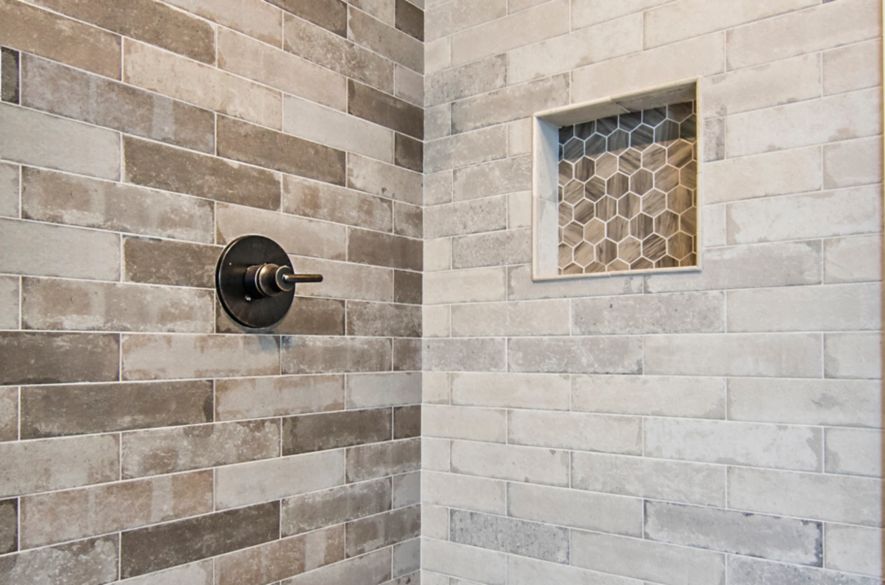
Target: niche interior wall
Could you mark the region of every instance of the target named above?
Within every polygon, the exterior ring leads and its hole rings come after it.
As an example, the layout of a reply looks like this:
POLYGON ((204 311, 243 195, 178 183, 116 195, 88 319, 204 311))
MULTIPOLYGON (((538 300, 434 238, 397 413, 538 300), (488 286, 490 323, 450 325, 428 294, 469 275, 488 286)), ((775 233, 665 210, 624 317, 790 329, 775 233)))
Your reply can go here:
POLYGON ((0 533, 0 582, 19 585, 141 584, 416 583, 419 551, 420 361, 422 266, 423 15, 420 2, 201 0, 70 2, 66 0, 0 0, 1 91, 0 113, 0 533), (213 286, 214 265, 225 243, 244 233, 262 233, 280 242, 298 271, 324 274, 323 284, 299 287, 293 311, 276 329, 256 333, 238 330, 218 308, 213 286))

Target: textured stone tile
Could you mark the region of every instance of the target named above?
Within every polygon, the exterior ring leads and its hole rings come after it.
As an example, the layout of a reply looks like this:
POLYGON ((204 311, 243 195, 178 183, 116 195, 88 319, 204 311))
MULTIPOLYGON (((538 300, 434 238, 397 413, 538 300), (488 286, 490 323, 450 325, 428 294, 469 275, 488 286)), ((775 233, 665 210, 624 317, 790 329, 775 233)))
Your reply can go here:
POLYGON ((348 232, 348 261, 409 270, 421 271, 423 263, 422 241, 418 240, 366 230, 351 228, 348 232))
POLYGON ((395 0, 347 0, 349 5, 357 8, 373 16, 381 21, 391 25, 395 25, 396 15, 396 4, 395 0))
POLYGON ((476 547, 462 545, 445 540, 423 539, 421 552, 423 561, 422 570, 427 571, 436 571, 461 578, 490 585, 504 585, 506 581, 506 556, 502 553, 476 547))
POLYGON ((640 417, 611 416, 580 413, 570 413, 515 410, 509 414, 508 434, 509 442, 516 444, 639 455, 642 451, 642 423, 640 417))
POLYGON ((575 373, 636 373, 640 372, 642 348, 639 338, 595 336, 597 337, 577 337, 568 339, 548 338, 523 338, 511 340, 508 347, 508 362, 511 370, 523 372, 575 373))
POLYGON ((0 328, 5 329, 17 329, 19 325, 20 299, 19 279, 15 277, 0 277, 0 328))
POLYGON ((576 0, 572 3, 573 11, 573 28, 580 28, 608 21, 629 14, 646 10, 662 4, 666 4, 668 0, 627 0, 617 3, 612 3, 605 0, 576 0))
POLYGON ((652 540, 746 555, 791 563, 820 566, 823 560, 822 524, 816 522, 752 514, 715 509, 645 501, 644 535, 652 540))
POLYGON ((283 337, 280 356, 282 373, 291 374, 346 372, 386 371, 391 369, 391 344, 389 339, 366 338, 305 337, 283 337))
POLYGON ((14 0, 3 0, 0 4, 0 21, 3 25, 0 29, 0 44, 26 52, 36 54, 109 77, 119 78, 121 65, 120 38, 106 31, 78 22, 57 15, 14 0))
POLYGON ((828 524, 825 533, 825 545, 827 552, 826 567, 837 570, 881 576, 883 567, 880 553, 882 549, 882 530, 835 524, 828 524))
POLYGON ((283 581, 280 585, 323 585, 329 583, 334 583, 342 585, 379 585, 388 581, 391 576, 391 549, 383 549, 354 559, 350 559, 283 581))
POLYGON ((423 111, 419 108, 392 96, 379 91, 367 85, 348 80, 348 112, 351 114, 413 137, 419 140, 423 139, 423 111))
POLYGON ((348 157, 347 174, 347 187, 362 191, 375 195, 417 205, 422 204, 422 175, 401 167, 391 165, 350 153, 348 157))
POLYGON ((169 476, 31 496, 22 499, 21 518, 21 548, 30 548, 97 534, 112 532, 212 512, 212 471, 204 471, 195 473, 169 476))
POLYGON ((394 156, 395 164, 417 172, 423 172, 423 143, 419 141, 401 134, 397 133, 395 137, 395 151, 394 156))
POLYGON ((727 129, 726 146, 729 156, 740 156, 876 135, 874 130, 869 127, 869 120, 877 120, 881 118, 880 96, 874 88, 757 111, 734 115, 727 118, 727 129), (801 126, 801 120, 818 119, 817 125, 801 126))
POLYGON ((523 557, 510 556, 507 560, 509 582, 513 585, 532 585, 538 583, 556 583, 560 585, 582 585, 589 584, 610 585, 635 585, 635 581, 628 579, 600 573, 592 572, 566 565, 540 561, 523 557))
POLYGON ((509 516, 563 526, 631 536, 641 536, 642 532, 643 505, 640 499, 585 492, 575 490, 516 483, 509 483, 507 489, 507 508, 509 516))
POLYGON ((435 472, 422 469, 421 475, 422 479, 421 489, 422 503, 489 513, 502 515, 506 514, 506 483, 502 481, 478 477, 435 472))
MULTIPOLYGON (((346 91, 345 78, 338 73, 322 67, 291 53, 278 49, 280 44, 278 40, 271 46, 222 28, 219 32, 218 41, 218 66, 222 69, 297 96, 340 110, 346 109, 346 91)), ((279 36, 281 18, 277 15, 277 35, 279 36)))
POLYGON ((120 174, 120 148, 119 135, 115 132, 8 104, 0 104, 0 124, 5 128, 0 140, 0 157, 12 161, 46 167, 109 179, 118 179, 120 174))
POLYGON ((705 177, 704 200, 705 204, 818 190, 822 187, 821 155, 818 146, 808 148, 794 149, 715 161, 705 167, 705 177))
POLYGON ((381 513, 389 510, 391 506, 391 496, 390 479, 379 479, 286 498, 282 503, 282 532, 284 536, 306 532, 319 528, 348 522, 363 517, 381 513))
POLYGON ((458 268, 520 264, 529 262, 531 258, 531 238, 529 230, 510 230, 494 233, 457 237, 453 241, 453 267, 458 268))
POLYGON ((346 4, 340 0, 321 0, 317 1, 305 0, 269 0, 275 5, 297 16, 322 27, 343 37, 347 37, 347 21, 348 13, 346 4))
POLYGON ((823 89, 825 94, 832 94, 881 85, 882 74, 879 66, 882 54, 881 40, 874 39, 869 41, 836 48, 823 53, 823 89))
POLYGON ((278 421, 274 420, 264 420, 238 423, 212 424, 153 430, 136 431, 123 434, 122 454, 122 474, 124 478, 131 478, 168 473, 235 463, 278 456, 280 436, 278 421))
POLYGON ((455 441, 452 445, 452 468, 454 472, 493 478, 564 486, 568 485, 568 475, 569 457, 568 452, 521 446, 455 441))
POLYGON ((11 441, 18 438, 19 422, 19 409, 18 388, 14 387, 0 388, 0 441, 11 441))
POLYGON ((264 504, 222 512, 122 533, 121 539, 121 577, 130 577, 256 545, 277 539, 279 529, 279 502, 264 504))
POLYGON ((425 105, 430 107, 450 102, 504 87, 506 80, 506 55, 495 55, 490 57, 458 67, 443 70, 426 75, 426 88, 425 105))
POLYGON ((451 449, 453 441, 446 439, 440 439, 429 437, 423 437, 421 444, 421 466, 422 470, 444 471, 447 472, 452 471, 451 460, 451 449))
MULTIPOLYGON (((350 10, 348 20, 348 36, 352 41, 418 73, 424 73, 424 58, 423 43, 413 35, 402 32, 400 26, 393 28, 361 11, 350 10)), ((412 23, 423 27, 423 15, 420 10, 412 5, 412 11, 418 14, 412 17, 412 23)), ((397 4, 406 4, 401 0, 397 4)))
POLYGON ((882 175, 882 144, 878 137, 872 137, 823 145, 823 167, 824 187, 829 188, 835 188, 876 183, 882 175))
POLYGON ((20 52, 13 49, 4 47, 0 49, 0 99, 5 102, 16 104, 20 104, 20 52))
POLYGON ((346 376, 347 408, 358 408, 391 406, 421 402, 421 375, 414 373, 392 373, 364 374, 353 374, 346 376))
MULTIPOLYGON (((318 335, 344 335, 345 301, 341 300, 324 299, 300 296, 295 298, 292 306, 283 319, 277 324, 269 328, 257 330, 264 333, 318 335)), ((240 333, 246 331, 255 331, 235 323, 218 303, 216 309, 217 318, 216 333, 240 333)))
POLYGON ((450 3, 440 2, 434 2, 426 3, 425 10, 426 21, 425 26, 426 40, 430 41, 445 37, 464 29, 505 16, 507 12, 507 0, 490 0, 481 4, 477 4, 468 0, 456 0, 450 3))
MULTIPOLYGON (((433 506, 425 504, 422 505, 422 530, 423 542, 427 542, 428 538, 447 540, 448 536, 448 532, 449 510, 438 506, 433 506)), ((422 569, 432 560, 425 557, 422 561, 422 569)), ((425 579, 433 575, 432 574, 425 571, 421 573, 425 579)), ((443 585, 448 585, 447 576, 444 581, 443 585)))
POLYGON ((569 535, 566 529, 538 523, 472 512, 453 510, 451 514, 450 527, 452 541, 458 543, 561 563, 567 562, 569 554, 569 535))
POLYGON ((121 582, 125 585, 178 585, 185 582, 191 585, 212 585, 213 577, 213 559, 182 565, 177 567, 148 574, 143 576, 130 578, 121 582))
POLYGON ((86 178, 29 168, 22 169, 22 211, 24 218, 148 235, 204 242, 212 242, 213 210, 210 202, 111 182, 95 181, 86 178))
POLYGON ((692 378, 657 376, 579 376, 574 378, 572 388, 572 409, 592 412, 701 418, 724 418, 726 405, 725 380, 718 378, 692 378))
POLYGON ((452 403, 473 406, 483 406, 556 410, 567 410, 569 406, 570 382, 568 376, 561 375, 502 373, 457 373, 452 375, 451 387, 452 403))
POLYGON ((208 288, 213 288, 215 266, 222 249, 215 246, 155 239, 123 237, 123 256, 124 280, 143 283, 208 288))
POLYGON ((572 532, 571 541, 572 545, 570 563, 576 566, 639 579, 654 579, 666 585, 721 585, 725 583, 725 566, 724 555, 713 552, 667 545, 644 540, 586 532, 572 532))
POLYGON ((346 231, 344 227, 274 212, 228 205, 217 205, 216 210, 216 238, 219 243, 225 244, 243 235, 259 233, 276 241, 287 253, 300 255, 342 260, 345 258, 346 231))
POLYGON ((423 294, 423 277, 422 273, 399 270, 394 271, 394 301, 398 303, 417 305, 422 304, 423 294))
POLYGON ((0 501, 0 552, 5 553, 16 552, 18 544, 18 501, 13 498, 8 500, 0 501))
MULTIPOLYGON (((516 266, 508 268, 508 298, 515 300, 595 296, 608 296, 622 294, 630 294, 642 292, 642 278, 617 276, 595 281, 593 289, 588 289, 585 282, 577 280, 567 281, 533 282, 531 278, 531 268, 527 266, 516 266)), ((705 259, 705 271, 707 260, 712 253, 708 253, 705 259)))
POLYGON ((133 285, 46 279, 25 278, 22 282, 22 325, 23 329, 58 330, 149 331, 189 332, 211 332, 214 324, 213 313, 214 296, 210 291, 168 287, 152 287, 133 285))
POLYGON ((572 486, 578 489, 715 506, 723 506, 725 502, 726 478, 725 467, 695 463, 656 460, 645 458, 588 453, 573 453, 572 486))
MULTIPOLYGON (((418 470, 413 472, 392 477, 392 489, 391 500, 393 508, 415 505, 421 503, 421 474, 418 470)), ((406 407, 400 410, 412 410, 420 413, 420 406, 406 407)))
POLYGON ((421 455, 421 443, 419 439, 407 439, 407 440, 352 447, 347 450, 347 482, 355 482, 414 471, 419 468, 421 455))
POLYGON ((324 280, 320 286, 299 288, 299 294, 306 296, 327 297, 341 299, 389 302, 394 301, 394 279, 393 270, 385 268, 351 263, 335 262, 305 257, 292 257, 291 259, 297 272, 323 274, 324 280))
POLYGON ((398 543, 420 535, 420 507, 408 507, 348 522, 346 526, 346 556, 357 556, 376 549, 398 543))
POLYGON ((627 296, 576 300, 572 302, 572 325, 574 334, 615 334, 723 332, 725 323, 725 296, 720 293, 685 293, 687 294, 627 296))
POLYGON ((779 17, 766 19, 728 31, 728 67, 732 69, 778 60, 795 55, 813 52, 875 37, 879 34, 879 25, 867 17, 876 11, 876 3, 870 0, 854 0, 845 4, 820 5, 813 9, 793 12, 779 17))
POLYGON ((388 440, 392 439, 391 409, 384 409, 359 410, 320 414, 313 414, 284 418, 282 422, 282 447, 284 456, 308 452, 345 447, 388 440))
POLYGON ((178 382, 106 384, 66 385, 50 387, 26 387, 22 389, 21 408, 21 434, 24 439, 95 433, 212 422, 212 385, 210 381, 186 381, 178 382))
POLYGON ((835 473, 882 477, 882 453, 883 435, 881 431, 854 429, 825 429, 825 471, 835 473))
POLYGON ((651 374, 755 376, 766 377, 793 377, 806 378, 819 376, 821 369, 820 338, 819 334, 784 334, 675 335, 653 336, 645 338, 645 355, 644 372, 651 374))
MULTIPOLYGON (((507 146, 507 130, 505 126, 497 125, 466 133, 443 137, 426 143, 425 148, 424 168, 426 172, 431 173, 452 169, 504 158, 508 155, 507 146)), ((441 202, 430 193, 426 196, 428 204, 441 202)))
POLYGON ((279 92, 204 64, 188 60, 143 44, 127 40, 124 44, 124 58, 126 63, 124 81, 134 85, 194 104, 200 107, 235 116, 274 128, 280 128, 281 112, 281 96, 279 92))
POLYGON ((728 471, 729 506, 734 509, 787 515, 805 518, 870 526, 882 526, 881 480, 868 478, 730 467, 728 471))
POLYGON ((506 349, 503 339, 425 339, 423 343, 424 361, 424 369, 430 371, 506 371, 506 349))
POLYGON ((117 580, 118 558, 118 536, 112 535, 98 538, 29 551, 0 558, 0 578, 6 582, 24 585, 36 585, 51 582, 60 585, 78 585, 88 583, 104 584, 117 580))
POLYGON ((72 488, 95 483, 103 483, 118 479, 119 465, 119 442, 117 437, 112 435, 93 436, 20 442, 0 443, 0 451, 4 464, 0 477, 0 496, 22 495, 43 491, 72 488))
POLYGON ((0 215, 11 217, 18 217, 19 213, 19 166, 5 163, 0 163, 0 215))
POLYGON ((2 332, 0 336, 0 385, 80 382, 88 381, 93 382, 116 380, 119 375, 119 336, 114 334, 2 332))
POLYGON ((393 338, 393 371, 418 371, 422 370, 423 358, 422 354, 423 350, 421 339, 415 338, 393 338))
POLYGON ((727 580, 732 585, 761 585, 765 583, 776 583, 786 585, 877 585, 880 580, 867 577, 846 574, 805 567, 801 567, 746 558, 734 557, 729 562, 727 580))
POLYGON ((24 90, 21 101, 23 105, 78 120, 148 138, 207 152, 213 152, 215 126, 212 112, 109 80, 91 75, 39 58, 25 55, 22 64, 22 82, 24 90), (100 100, 94 98, 98 95, 102 96, 100 100))
POLYGON ((353 78, 389 93, 393 93, 394 83, 394 63, 369 50, 346 40, 338 35, 286 14, 283 23, 283 46, 285 50, 345 76, 353 78))
POLYGON ((133 380, 168 378, 229 377, 248 375, 266 375, 279 373, 279 362, 280 350, 277 339, 269 336, 147 335, 124 335, 122 343, 122 374, 124 379, 133 380))
POLYGON ((215 568, 217 585, 237 585, 248 582, 255 583, 268 583, 318 568, 342 560, 344 556, 344 527, 333 527, 308 534, 274 541, 252 548, 227 554, 216 560, 215 568))
POLYGON ((422 9, 406 0, 396 0, 395 7, 395 24, 396 28, 403 31, 421 41, 424 41, 424 13, 422 9))
POLYGON ((512 86, 453 103, 452 119, 454 132, 465 132, 528 116, 537 111, 547 109, 565 104, 570 85, 568 75, 560 75, 526 83, 522 85, 512 86))
POLYGON ((342 409, 344 405, 344 378, 339 375, 320 375, 316 376, 285 376, 216 380, 215 385, 215 420, 228 420, 280 416, 342 409))
POLYGON ((850 380, 771 380, 746 378, 728 380, 728 411, 730 419, 752 421, 820 425, 880 427, 881 396, 879 384, 873 381, 850 380))
POLYGON ((284 497, 331 487, 344 482, 345 460, 343 450, 337 450, 324 453, 314 453, 289 457, 276 458, 229 466, 216 470, 216 509, 231 508, 262 502, 277 500, 284 497))
POLYGON ((531 162, 529 158, 520 156, 493 161, 455 170, 454 174, 453 195, 455 200, 462 200, 486 197, 492 195, 503 194, 529 190, 531 183, 531 162))
POLYGON ((441 405, 424 405, 422 416, 422 424, 423 436, 505 443, 507 438, 507 412, 502 410, 483 408, 441 405))
POLYGON ((269 171, 127 137, 124 141, 124 161, 127 181, 144 186, 185 193, 221 201, 271 209, 280 208, 280 183, 278 178, 269 171))
POLYGON ((857 378, 880 379, 882 374, 881 335, 877 333, 833 333, 824 335, 824 364, 825 376, 829 378, 857 378))
POLYGON ((390 201, 321 182, 311 181, 285 174, 283 178, 282 210, 287 213, 388 232, 392 230, 392 205, 390 201))
POLYGON ((449 270, 452 266, 452 238, 437 238, 430 240, 424 240, 424 273, 445 270, 449 270))
MULTIPOLYGON (((170 4, 239 31, 270 44, 278 46, 281 40, 281 17, 280 10, 261 0, 183 0, 165 0, 170 4)), ((223 43, 219 38, 219 51, 223 43)), ((223 28, 220 33, 225 34, 223 28)))
POLYGON ((406 337, 421 337, 421 311, 419 307, 407 305, 380 303, 367 303, 354 301, 348 302, 347 315, 347 334, 357 336, 383 336, 406 337))
POLYGON ((425 236, 429 238, 502 230, 506 228, 506 197, 490 197, 486 198, 430 207, 425 209, 425 236))

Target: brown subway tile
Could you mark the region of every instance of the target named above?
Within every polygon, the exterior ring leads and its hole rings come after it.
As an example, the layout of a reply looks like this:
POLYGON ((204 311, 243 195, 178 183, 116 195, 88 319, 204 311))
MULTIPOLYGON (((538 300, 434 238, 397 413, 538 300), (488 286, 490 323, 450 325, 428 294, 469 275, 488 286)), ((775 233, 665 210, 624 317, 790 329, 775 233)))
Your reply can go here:
POLYGON ((28 219, 148 235, 203 242, 213 242, 213 207, 210 201, 132 186, 25 167, 22 171, 22 216, 28 219))
POLYGON ((361 263, 420 271, 423 265, 423 246, 420 240, 365 230, 351 228, 348 240, 348 260, 361 263))
MULTIPOLYGON (((268 333, 300 335, 344 335, 345 302, 341 300, 325 299, 310 297, 296 297, 289 311, 280 323, 269 328, 259 330, 264 333, 268 333)), ((247 330, 233 321, 217 303, 217 333, 239 333, 247 330)), ((255 332, 255 329, 248 329, 249 332, 255 332)))
POLYGON ((54 333, 0 332, 0 385, 57 383, 91 381, 107 381, 119 379, 119 336, 114 334, 54 333))
POLYGON ((294 374, 350 372, 389 371, 391 362, 391 344, 389 339, 338 337, 283 337, 281 347, 281 362, 282 372, 286 374, 294 374))
POLYGON ((22 105, 111 128, 127 133, 210 153, 214 152, 214 116, 212 112, 103 78, 81 72, 50 61, 25 54, 22 61, 22 105))
POLYGON ((35 0, 35 3, 84 21, 92 23, 125 36, 141 40, 207 63, 213 63, 215 56, 215 30, 208 22, 188 15, 181 11, 175 10, 156 0, 128 0, 125 10, 121 10, 117 0, 35 0))
POLYGON ((423 172, 423 143, 420 141, 396 132, 395 139, 395 164, 417 172, 423 172))
POLYGON ((30 496, 21 499, 21 548, 29 548, 111 532, 208 513, 213 511, 213 471, 189 473, 30 496))
POLYGON ((396 202, 394 205, 394 230, 396 234, 421 239, 423 232, 423 208, 405 203, 396 202))
POLYGON ((347 308, 347 334, 356 336, 391 337, 421 337, 421 307, 413 305, 348 301, 347 308))
POLYGON ((217 138, 219 155, 241 161, 305 177, 340 185, 344 184, 346 171, 345 152, 279 132, 257 126, 231 118, 220 117, 218 121, 217 138))
POLYGON ((257 545, 277 539, 279 532, 279 502, 272 502, 141 529, 123 533, 121 537, 121 577, 125 578, 152 572, 173 566, 257 545))
POLYGON ((4 462, 0 476, 0 497, 22 495, 46 491, 71 488, 117 480, 119 472, 119 441, 116 435, 91 435, 93 436, 0 443, 0 461, 4 462))
POLYGON ((278 177, 271 172, 208 156, 124 136, 124 160, 126 181, 136 184, 194 195, 216 200, 270 209, 278 209, 280 202, 280 183, 278 177))
POLYGON ((424 46, 419 40, 360 11, 352 10, 349 19, 349 38, 356 43, 369 49, 419 74, 424 72, 424 46))
POLYGON ((55 585, 97 585, 109 583, 117 579, 118 559, 118 538, 116 534, 99 538, 76 542, 53 547, 42 548, 17 554, 0 557, 0 582, 18 585, 41 585, 51 583, 55 585))
POLYGON ((13 499, 0 501, 0 554, 10 553, 17 550, 18 540, 18 500, 13 499))
POLYGON ((282 422, 283 456, 383 441, 391 439, 391 410, 386 409, 344 411, 336 413, 313 414, 284 418, 282 422))
POLYGON ((20 54, 18 51, 4 47, 0 48, 0 100, 10 103, 16 104, 20 103, 20 85, 19 81, 20 61, 20 54))
POLYGON ((0 45, 39 55, 109 77, 120 79, 120 37, 102 30, 34 7, 15 0, 0 0, 0 45))
POLYGON ((393 367, 394 371, 420 371, 422 368, 422 343, 421 339, 411 338, 398 338, 393 340, 393 367))
POLYGON ((413 406, 394 407, 394 439, 400 439, 416 437, 420 436, 421 428, 421 405, 411 405, 413 406))
POLYGON ((344 408, 344 375, 309 375, 307 376, 283 376, 218 380, 215 384, 215 398, 216 420, 226 420, 291 415, 305 413, 340 410, 344 408))
POLYGON ((395 18, 396 28, 422 41, 424 40, 424 12, 419 8, 407 0, 395 0, 395 18))
POLYGON ((420 528, 420 507, 415 506, 396 510, 350 522, 346 526, 346 553, 348 557, 358 556, 367 552, 398 543, 419 536, 420 528))
POLYGON ((420 467, 421 456, 420 439, 409 439, 407 440, 352 447, 347 450, 347 482, 354 482, 415 471, 420 467))
POLYGON ((207 380, 177 382, 96 384, 22 388, 21 409, 21 433, 23 439, 63 436, 202 423, 212 421, 212 382, 207 380))
POLYGON ((366 85, 350 80, 348 84, 348 112, 352 114, 405 134, 417 139, 423 139, 423 113, 422 109, 366 85))
POLYGON ((342 560, 344 556, 344 526, 335 526, 307 534, 274 541, 252 548, 227 554, 218 558, 215 565, 216 585, 242 585, 248 583, 270 583, 342 560))
POLYGON ((0 390, 0 442, 7 441, 12 441, 18 438, 19 416, 19 410, 18 387, 2 387, 0 390))
POLYGON ((283 175, 282 210, 287 213, 388 232, 392 230, 392 205, 391 201, 356 191, 321 182, 311 181, 289 175, 283 175))
POLYGON ((282 523, 281 528, 283 536, 301 533, 379 513, 389 510, 391 505, 391 485, 388 477, 296 496, 282 500, 282 523))
POLYGON ((279 423, 275 420, 198 425, 186 427, 129 432, 123 435, 122 448, 122 473, 124 478, 133 478, 256 460, 278 456, 280 438, 279 423))
MULTIPOLYGON (((281 11, 262 0, 165 0, 168 3, 215 22, 241 32, 274 46, 279 46, 281 41, 281 11)), ((219 34, 225 31, 221 28, 219 34)))
POLYGON ((411 272, 398 270, 394 272, 394 301, 398 303, 415 304, 420 305, 422 302, 422 295, 423 281, 421 272, 411 272))
POLYGON ((211 291, 173 287, 164 287, 40 278, 23 278, 22 283, 22 329, 71 330, 194 332, 211 332, 214 328, 213 310, 214 296, 211 291))
POLYGON ((267 0, 271 3, 303 19, 320 26, 343 37, 347 37, 347 25, 348 13, 347 4, 340 0, 267 0))
POLYGON ((214 288, 214 270, 222 248, 214 246, 135 237, 124 237, 123 248, 124 281, 206 288, 214 288))

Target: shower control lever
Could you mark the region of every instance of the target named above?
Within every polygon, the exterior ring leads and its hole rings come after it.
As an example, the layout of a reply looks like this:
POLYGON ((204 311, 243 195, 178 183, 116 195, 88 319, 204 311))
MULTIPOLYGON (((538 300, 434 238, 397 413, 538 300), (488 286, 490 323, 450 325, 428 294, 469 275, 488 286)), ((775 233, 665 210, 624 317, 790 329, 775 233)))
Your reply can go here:
POLYGON ((254 265, 247 268, 245 275, 245 286, 248 293, 254 298, 269 297, 293 291, 297 283, 317 283, 323 281, 323 276, 316 274, 295 274, 290 266, 271 263, 265 263, 260 265, 254 265))

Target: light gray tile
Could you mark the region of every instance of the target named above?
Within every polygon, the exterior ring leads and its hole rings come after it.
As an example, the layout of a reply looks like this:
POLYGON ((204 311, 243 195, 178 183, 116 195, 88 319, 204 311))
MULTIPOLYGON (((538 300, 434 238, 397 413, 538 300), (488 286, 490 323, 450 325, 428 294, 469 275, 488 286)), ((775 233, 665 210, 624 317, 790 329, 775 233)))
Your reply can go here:
POLYGON ((832 378, 855 378, 880 379, 882 374, 881 335, 877 333, 830 333, 825 335, 824 346, 825 376, 832 378))
POLYGON ((592 412, 719 419, 725 417, 725 380, 720 378, 692 377, 599 375, 601 376, 575 376, 572 385, 572 409, 592 412))
POLYGON ((825 471, 832 473, 882 477, 882 455, 883 433, 880 431, 857 429, 830 428, 825 430, 826 447, 825 452, 825 471))
POLYGON ((452 470, 456 472, 494 478, 564 486, 568 485, 568 452, 521 446, 455 441, 452 446, 452 470))
POLYGON ((573 333, 591 335, 624 335, 648 333, 712 333, 725 331, 725 296, 721 293, 685 293, 669 295, 665 294, 610 297, 577 300, 572 302, 572 315, 573 333))
POLYGON ((453 542, 561 563, 567 562, 569 554, 569 534, 565 528, 475 512, 452 510, 450 521, 450 534, 453 542))
POLYGON ((512 370, 524 372, 575 373, 640 373, 642 348, 640 338, 633 337, 595 336, 597 337, 551 338, 522 338, 510 340, 508 351, 508 361, 512 370))
POLYGON ((838 572, 771 562, 742 557, 732 557, 729 562, 728 571, 728 583, 732 585, 762 585, 768 583, 777 583, 781 585, 878 585, 878 579, 854 575, 848 575, 838 572))
POLYGON ((510 412, 508 430, 510 443, 568 449, 639 455, 642 451, 642 420, 638 417, 618 416, 578 413, 515 410, 510 412))
POLYGON ((825 544, 827 555, 825 564, 827 568, 838 570, 871 575, 881 577, 883 573, 883 564, 881 556, 883 533, 881 529, 835 524, 827 524, 825 535, 825 544))
POLYGON ((506 483, 500 480, 430 471, 421 472, 422 479, 421 486, 423 502, 433 505, 492 513, 501 515, 506 514, 506 483))
POLYGON ((575 490, 508 482, 507 503, 508 516, 563 526, 638 537, 642 535, 642 499, 593 493, 575 490))

